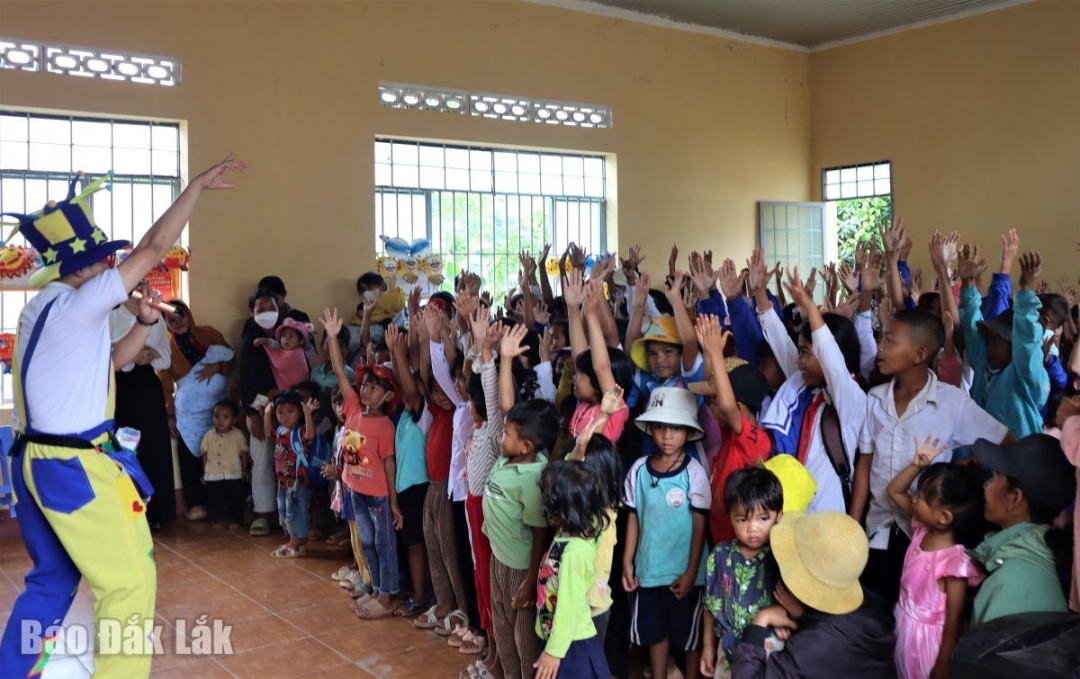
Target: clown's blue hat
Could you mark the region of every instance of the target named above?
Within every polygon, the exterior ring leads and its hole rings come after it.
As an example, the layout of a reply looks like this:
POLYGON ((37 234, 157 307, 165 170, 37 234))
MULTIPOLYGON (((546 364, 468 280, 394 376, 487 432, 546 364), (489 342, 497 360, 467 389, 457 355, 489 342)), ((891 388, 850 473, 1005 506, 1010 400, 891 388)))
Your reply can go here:
POLYGON ((95 223, 89 200, 90 196, 103 188, 111 189, 111 172, 93 181, 80 193, 76 194, 77 185, 84 176, 80 171, 71 181, 67 198, 59 203, 51 201, 41 210, 32 214, 4 213, 0 215, 18 218, 18 223, 12 235, 20 232, 31 246, 36 249, 42 258, 43 266, 32 274, 29 280, 31 286, 38 287, 102 260, 119 250, 129 247, 130 241, 109 241, 107 236, 95 223))

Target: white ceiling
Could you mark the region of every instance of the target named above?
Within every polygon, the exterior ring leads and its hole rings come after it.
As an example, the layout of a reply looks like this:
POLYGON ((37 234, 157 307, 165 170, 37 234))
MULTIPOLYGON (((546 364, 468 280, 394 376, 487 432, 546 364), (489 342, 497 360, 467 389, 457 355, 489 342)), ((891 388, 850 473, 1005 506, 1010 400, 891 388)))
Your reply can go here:
POLYGON ((735 33, 806 48, 811 48, 905 28, 1014 5, 1027 0, 532 0, 563 7, 596 13, 610 13, 628 18, 627 12, 636 13, 640 19, 656 18, 663 21, 735 33))

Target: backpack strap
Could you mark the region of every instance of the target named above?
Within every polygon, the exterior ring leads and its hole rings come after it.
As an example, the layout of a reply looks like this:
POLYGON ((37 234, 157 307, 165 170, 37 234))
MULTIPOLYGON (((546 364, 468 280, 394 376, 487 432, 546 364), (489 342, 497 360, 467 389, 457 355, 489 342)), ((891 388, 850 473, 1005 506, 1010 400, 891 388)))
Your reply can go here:
POLYGON ((829 457, 840 480, 846 509, 850 509, 852 498, 851 470, 844 444, 838 412, 832 404, 825 403, 821 420, 821 433, 824 446, 829 457))

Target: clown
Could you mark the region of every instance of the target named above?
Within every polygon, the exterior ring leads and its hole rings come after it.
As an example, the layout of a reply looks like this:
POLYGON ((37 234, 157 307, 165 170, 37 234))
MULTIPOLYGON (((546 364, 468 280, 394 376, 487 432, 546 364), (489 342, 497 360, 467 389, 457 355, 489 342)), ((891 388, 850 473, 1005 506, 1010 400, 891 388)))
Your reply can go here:
POLYGON ((152 491, 134 456, 122 452, 113 433, 113 366, 129 364, 143 348, 158 315, 159 292, 147 295, 139 302, 136 325, 114 344, 110 341, 108 318, 110 310, 121 303, 176 242, 204 190, 232 188, 223 178, 227 170, 241 171, 247 166, 231 157, 196 177, 120 265, 114 264, 117 251, 129 245, 127 241, 110 241, 94 220, 88 198, 109 179, 103 176, 76 196, 80 176, 73 179, 68 198, 29 215, 19 214, 17 231, 41 254, 43 266, 30 277, 30 284, 41 289, 25 306, 19 320, 13 364, 15 404, 13 419, 18 438, 11 454, 12 480, 21 535, 33 562, 24 590, 15 603, 0 646, 0 666, 4 677, 34 677, 43 673, 54 645, 45 643, 39 652, 23 634, 63 622, 82 577, 86 579, 95 596, 94 617, 99 629, 101 620, 121 621, 123 637, 148 643, 125 644, 119 653, 94 654, 94 676, 142 678, 150 675, 156 579, 153 544, 144 512, 146 499, 152 491))

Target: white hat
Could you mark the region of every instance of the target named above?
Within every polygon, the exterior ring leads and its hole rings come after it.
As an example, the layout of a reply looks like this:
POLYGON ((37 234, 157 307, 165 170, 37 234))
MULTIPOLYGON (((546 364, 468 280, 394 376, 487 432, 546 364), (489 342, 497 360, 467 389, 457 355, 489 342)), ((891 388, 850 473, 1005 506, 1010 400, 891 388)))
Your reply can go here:
POLYGON ((643 431, 647 431, 648 424, 653 423, 685 427, 691 430, 688 436, 689 441, 697 440, 703 437, 704 433, 697 419, 698 406, 697 397, 691 392, 683 388, 671 387, 658 387, 652 391, 647 409, 636 420, 636 425, 643 431))

